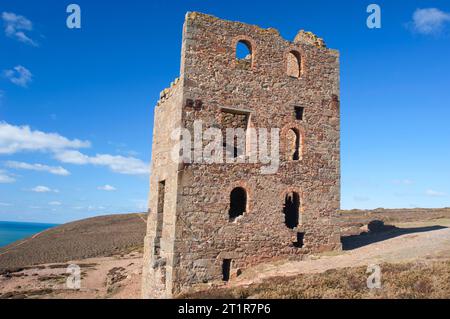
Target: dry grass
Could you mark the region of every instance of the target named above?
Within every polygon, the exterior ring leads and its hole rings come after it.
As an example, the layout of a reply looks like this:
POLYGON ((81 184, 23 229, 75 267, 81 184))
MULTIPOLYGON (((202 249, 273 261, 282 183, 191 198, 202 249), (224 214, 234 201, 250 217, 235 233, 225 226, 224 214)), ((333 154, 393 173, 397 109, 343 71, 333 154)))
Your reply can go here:
POLYGON ((26 267, 34 265, 53 263, 64 263, 73 260, 80 260, 90 258, 126 254, 136 251, 142 251, 146 229, 145 214, 127 214, 125 215, 114 215, 97 217, 74 222, 59 226, 48 230, 34 237, 17 242, 5 247, 0 248, 0 272, 13 268, 26 267))
POLYGON ((244 299, 248 298, 275 299, 279 298, 286 299, 320 299, 324 298, 355 299, 392 298, 403 299, 450 298, 450 261, 443 262, 426 262, 395 264, 382 264, 382 289, 369 290, 366 283, 368 276, 366 267, 338 269, 330 270, 320 274, 305 274, 292 277, 277 277, 266 280, 261 283, 243 287, 217 288, 199 292, 185 294, 179 297, 186 298, 221 298, 244 299))

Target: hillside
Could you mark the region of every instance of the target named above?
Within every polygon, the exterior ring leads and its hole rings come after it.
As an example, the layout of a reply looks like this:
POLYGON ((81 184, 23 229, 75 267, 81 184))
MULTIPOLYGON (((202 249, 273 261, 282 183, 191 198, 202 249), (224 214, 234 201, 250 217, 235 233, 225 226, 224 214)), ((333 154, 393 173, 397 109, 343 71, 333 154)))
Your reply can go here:
MULTIPOLYGON (((409 209, 397 210, 381 209, 370 211, 341 211, 338 217, 342 235, 343 251, 309 256, 302 261, 278 260, 243 270, 242 274, 227 284, 220 282, 198 288, 183 297, 189 298, 348 298, 449 298, 450 286, 441 282, 438 278, 450 278, 450 208, 438 209, 409 209), (367 264, 380 264, 383 270, 383 289, 374 294, 366 289, 367 264)), ((142 251, 146 225, 145 214, 129 214, 98 217, 79 221, 59 226, 0 249, 0 299, 5 298, 139 298, 142 267, 142 251), (68 290, 65 286, 67 266, 73 263, 82 268, 82 290, 68 290)))
POLYGON ((37 234, 30 238, 19 241, 0 249, 0 271, 13 268, 18 268, 47 263, 59 263, 101 256, 105 257, 142 248, 146 229, 146 214, 127 214, 125 215, 114 215, 97 217, 78 221, 62 225, 37 234))

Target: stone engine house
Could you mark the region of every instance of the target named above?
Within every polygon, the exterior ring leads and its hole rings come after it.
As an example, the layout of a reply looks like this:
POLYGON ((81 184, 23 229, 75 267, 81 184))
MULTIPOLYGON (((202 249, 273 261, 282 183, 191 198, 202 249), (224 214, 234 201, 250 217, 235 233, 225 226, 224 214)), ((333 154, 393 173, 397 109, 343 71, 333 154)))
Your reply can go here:
MULTIPOLYGON (((161 97, 155 109, 150 187, 148 228, 145 243, 143 279, 143 298, 168 298, 201 284, 226 282, 248 267, 267 261, 286 258, 298 258, 316 252, 342 249, 335 215, 340 206, 340 141, 339 52, 326 48, 324 41, 310 32, 300 31, 293 41, 284 40, 275 29, 222 20, 205 14, 191 12, 186 15, 183 31, 180 77, 161 93, 161 97), (181 127, 193 132, 195 120, 202 120, 204 128, 279 128, 279 169, 273 174, 261 174, 262 163, 179 163, 170 157, 183 137, 173 133, 181 127), (240 47, 248 52, 239 58, 240 47)), ((251 143, 246 143, 244 153, 239 159, 247 157, 251 143)))

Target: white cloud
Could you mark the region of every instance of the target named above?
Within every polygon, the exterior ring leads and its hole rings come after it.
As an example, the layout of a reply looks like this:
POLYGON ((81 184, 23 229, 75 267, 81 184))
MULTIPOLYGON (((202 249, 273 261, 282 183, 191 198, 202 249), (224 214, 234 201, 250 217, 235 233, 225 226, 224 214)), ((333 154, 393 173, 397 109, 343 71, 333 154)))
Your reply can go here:
POLYGON ((2 170, 0 170, 0 184, 6 184, 15 182, 15 178, 11 177, 6 171, 2 170))
POLYGON ((54 201, 47 203, 51 206, 60 206, 63 204, 61 202, 57 201, 54 201))
POLYGON ((44 165, 42 164, 32 164, 21 162, 12 161, 8 161, 5 165, 10 168, 28 170, 47 172, 55 175, 66 176, 70 175, 70 172, 64 168, 60 166, 56 167, 44 165))
POLYGON ((89 164, 90 160, 89 156, 85 155, 78 151, 72 150, 65 150, 63 151, 55 154, 55 158, 60 161, 66 163, 68 163, 78 165, 84 165, 89 164))
MULTIPOLYGON (((48 151, 54 153, 54 157, 61 162, 70 164, 81 165, 91 165, 108 167, 114 172, 129 175, 148 175, 150 170, 148 164, 137 158, 106 154, 98 154, 94 156, 88 156, 74 149, 86 148, 91 146, 90 141, 82 141, 77 139, 71 140, 56 133, 46 133, 41 131, 33 130, 28 126, 17 126, 11 125, 5 122, 0 122, 0 155, 11 155, 19 152, 32 151, 48 151)), ((51 167, 39 164, 14 163, 22 169, 30 169, 48 171, 54 174, 59 173, 61 176, 68 173, 63 167, 51 167)))
POLYGON ((10 155, 18 152, 29 151, 54 151, 54 152, 65 149, 76 148, 83 148, 90 147, 90 142, 86 141, 81 141, 77 139, 73 140, 70 140, 56 133, 46 133, 32 129, 28 126, 17 126, 11 125, 5 122, 0 122, 0 154, 6 154, 10 155))
POLYGON ((12 69, 3 71, 3 74, 6 78, 14 84, 23 87, 27 87, 30 82, 32 81, 33 75, 30 70, 20 65, 16 66, 12 69))
POLYGON ((103 211, 107 210, 107 207, 103 206, 91 205, 87 205, 89 206, 73 206, 72 209, 77 210, 82 210, 91 212, 96 211, 103 211))
POLYGON ((413 30, 419 33, 427 35, 440 33, 445 27, 446 23, 450 22, 450 13, 445 12, 440 10, 436 8, 427 8, 425 9, 418 9, 414 12, 413 16, 413 20, 412 24, 413 30))
POLYGON ((37 186, 31 189, 32 192, 41 193, 48 193, 50 192, 59 193, 59 190, 48 188, 50 187, 44 186, 37 186))
POLYGON ((109 191, 116 191, 117 189, 113 186, 106 184, 108 185, 101 186, 97 188, 98 190, 109 191))
POLYGON ((34 46, 38 46, 38 44, 29 37, 25 32, 29 32, 33 30, 33 25, 31 21, 23 16, 8 12, 3 12, 1 17, 4 23, 5 29, 5 33, 8 37, 13 38, 21 42, 34 46))
POLYGON ((122 174, 133 175, 149 175, 149 165, 141 160, 133 157, 114 156, 107 154, 99 154, 91 157, 74 150, 68 150, 55 154, 56 159, 64 163, 67 163, 79 165, 85 165, 89 164, 99 166, 105 166, 110 168, 114 172, 122 174))
POLYGON ((427 196, 434 197, 441 197, 446 196, 446 193, 438 191, 436 191, 432 189, 428 189, 425 193, 427 196))

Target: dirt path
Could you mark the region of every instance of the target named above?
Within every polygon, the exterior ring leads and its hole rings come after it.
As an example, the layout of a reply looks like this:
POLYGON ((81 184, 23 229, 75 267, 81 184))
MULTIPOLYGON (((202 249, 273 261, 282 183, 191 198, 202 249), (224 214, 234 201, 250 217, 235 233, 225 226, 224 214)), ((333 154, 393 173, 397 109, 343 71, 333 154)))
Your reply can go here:
POLYGON ((367 235, 353 238, 354 244, 356 246, 366 243, 364 246, 332 255, 312 256, 306 261, 277 262, 260 265, 245 271, 241 276, 229 283, 233 286, 240 286, 258 282, 271 277, 294 275, 304 273, 320 273, 330 269, 362 266, 385 263, 396 263, 421 260, 450 259, 450 227, 450 220, 439 220, 425 223, 405 224, 398 225, 400 229, 387 233, 372 235, 367 235))
POLYGON ((30 267, 11 274, 8 276, 0 276, 0 294, 5 298, 44 298, 73 299, 101 299, 105 298, 122 299, 122 298, 133 299, 140 298, 140 293, 142 262, 142 254, 138 252, 134 252, 126 255, 118 255, 110 257, 103 257, 87 259, 58 264, 47 264, 30 267), (78 265, 81 269, 81 288, 76 290, 68 289, 66 282, 69 275, 67 272, 67 267, 73 264, 78 265))

